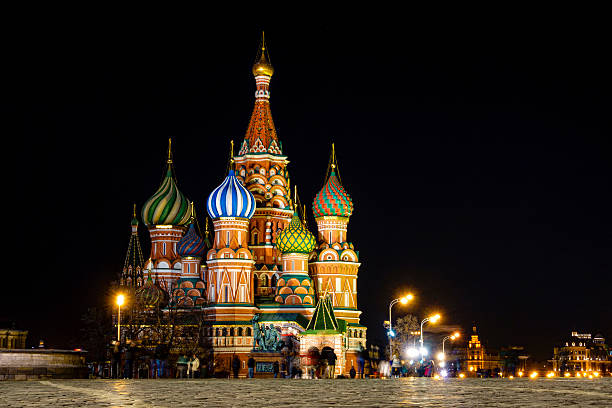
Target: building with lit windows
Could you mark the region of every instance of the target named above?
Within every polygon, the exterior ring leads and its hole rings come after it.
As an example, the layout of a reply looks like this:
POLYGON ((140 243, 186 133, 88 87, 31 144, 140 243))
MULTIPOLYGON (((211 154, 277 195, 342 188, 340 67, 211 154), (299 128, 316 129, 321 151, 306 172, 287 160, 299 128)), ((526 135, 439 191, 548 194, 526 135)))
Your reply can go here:
MULTIPOLYGON (((252 71, 255 81, 255 102, 248 127, 236 155, 233 150, 227 172, 216 171, 221 182, 207 197, 205 207, 212 224, 212 231, 200 232, 193 205, 179 189, 174 172, 175 163, 169 146, 165 173, 160 187, 142 206, 141 217, 151 239, 151 250, 148 261, 127 261, 121 281, 136 288, 136 292, 147 297, 147 304, 159 304, 166 295, 168 304, 201 312, 206 322, 205 334, 219 369, 228 369, 235 355, 241 360, 241 375, 246 375, 246 361, 254 349, 253 318, 265 327, 273 327, 299 351, 302 339, 308 338, 311 353, 317 348, 331 348, 337 356, 336 375, 346 374, 356 363, 358 350, 366 348, 366 327, 361 325, 357 299, 359 253, 348 239, 348 224, 353 211, 353 201, 342 184, 334 147, 322 188, 313 200, 312 209, 317 228, 316 235, 309 231, 305 207, 300 206, 297 191, 292 193, 287 167, 289 162, 276 133, 270 106, 270 84, 274 71, 263 38, 252 71), (318 304, 325 305, 325 317, 335 324, 322 331, 315 311, 318 304)), ((138 239, 132 236, 128 258, 137 259, 131 254, 140 252, 138 239)), ((137 235, 138 220, 134 217, 131 234, 137 235)))
POLYGON ((612 352, 609 346, 605 342, 605 338, 600 334, 593 336, 589 333, 579 333, 575 331, 566 339, 553 349, 553 359, 549 361, 552 363, 554 372, 561 376, 567 375, 574 376, 581 375, 581 373, 591 373, 596 372, 600 374, 607 375, 612 374, 612 352))

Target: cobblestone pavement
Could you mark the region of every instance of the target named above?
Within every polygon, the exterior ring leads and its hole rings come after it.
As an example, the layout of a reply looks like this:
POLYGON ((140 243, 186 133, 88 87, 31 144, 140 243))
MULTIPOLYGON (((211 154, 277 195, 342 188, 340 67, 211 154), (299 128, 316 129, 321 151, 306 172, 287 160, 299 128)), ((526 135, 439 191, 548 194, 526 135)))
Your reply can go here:
POLYGON ((218 380, 61 380, 39 381, 0 381, 0 407, 46 407, 75 406, 118 407, 198 407, 248 406, 252 407, 283 406, 394 406, 404 405, 424 407, 612 407, 612 377, 591 380, 573 379, 457 379, 435 380, 427 378, 406 378, 393 380, 290 380, 284 379, 218 380))

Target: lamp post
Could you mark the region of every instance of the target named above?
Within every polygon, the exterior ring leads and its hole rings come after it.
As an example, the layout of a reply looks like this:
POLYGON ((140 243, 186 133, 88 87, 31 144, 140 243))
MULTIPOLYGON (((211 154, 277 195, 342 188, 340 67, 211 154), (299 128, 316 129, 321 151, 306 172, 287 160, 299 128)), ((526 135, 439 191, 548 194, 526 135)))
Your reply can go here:
POLYGON ((404 305, 410 301, 415 297, 411 294, 409 294, 401 298, 395 299, 390 303, 389 308, 389 331, 388 333, 389 341, 390 359, 393 359, 392 352, 392 342, 391 338, 393 337, 392 324, 392 308, 395 304, 400 303, 404 305))
POLYGON ((116 303, 118 307, 118 314, 117 333, 117 339, 120 344, 120 321, 121 315, 120 313, 121 307, 124 303, 126 297, 122 294, 118 294, 116 298, 116 303))
POLYGON ((457 332, 452 335, 444 337, 442 343, 442 353, 444 356, 445 352, 445 341, 449 339, 452 340, 453 340, 460 337, 460 333, 457 332))
POLYGON ((424 347, 423 342, 423 326, 426 322, 430 322, 434 323, 439 320, 441 316, 437 314, 426 318, 422 320, 420 327, 420 340, 421 356, 423 356, 424 347))

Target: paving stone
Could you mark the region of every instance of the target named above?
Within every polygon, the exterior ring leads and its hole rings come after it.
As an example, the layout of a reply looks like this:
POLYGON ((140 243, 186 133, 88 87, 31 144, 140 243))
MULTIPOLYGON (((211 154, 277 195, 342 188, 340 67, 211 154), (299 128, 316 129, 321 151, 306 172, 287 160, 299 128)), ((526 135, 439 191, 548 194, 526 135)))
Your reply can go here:
POLYGON ((403 378, 392 380, 323 380, 257 379, 226 380, 222 379, 146 380, 74 380, 0 381, 0 407, 59 407, 63 406, 128 407, 261 406, 398 406, 439 407, 612 407, 612 378, 586 379, 456 379, 436 380, 428 378, 403 378))

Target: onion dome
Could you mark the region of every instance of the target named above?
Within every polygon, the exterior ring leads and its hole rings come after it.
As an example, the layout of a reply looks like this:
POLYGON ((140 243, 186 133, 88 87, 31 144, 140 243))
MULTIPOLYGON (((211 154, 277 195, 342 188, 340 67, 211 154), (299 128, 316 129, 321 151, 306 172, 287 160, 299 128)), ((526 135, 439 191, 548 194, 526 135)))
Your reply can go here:
POLYGON ((253 194, 246 189, 238 180, 235 176, 234 171, 230 170, 228 175, 222 183, 209 196, 207 202, 207 211, 211 218, 215 219, 223 217, 237 217, 250 219, 253 215, 256 205, 253 194))
POLYGON ((256 76, 265 75, 270 77, 274 74, 274 69, 271 64, 269 60, 269 56, 267 53, 265 46, 265 39, 262 32, 262 47, 256 62, 253 66, 252 71, 253 75, 256 76))
POLYGON ((204 240, 198 235, 196 231, 195 225, 192 221, 187 232, 177 244, 177 252, 179 256, 184 257, 202 257, 206 246, 204 240))
POLYGON ((304 225, 296 212, 295 212, 291 221, 288 226, 279 233, 276 243, 277 248, 283 253, 309 253, 315 248, 315 238, 304 225))
POLYGON ((336 166, 332 166, 331 173, 324 186, 315 197, 313 204, 313 210, 315 218, 326 216, 351 217, 353 210, 353 202, 349 195, 345 190, 337 176, 334 167, 336 166))
POLYGON ((171 154, 170 148, 169 150, 168 165, 166 174, 160 186, 153 196, 146 201, 142 210, 142 217, 143 221, 147 226, 156 225, 183 225, 187 224, 190 218, 189 205, 189 201, 178 189, 173 172, 171 154))
POLYGON ((151 308, 155 307, 159 305, 165 300, 165 294, 164 290, 154 283, 149 272, 148 277, 144 285, 136 289, 135 295, 138 302, 140 302, 144 307, 151 308))

